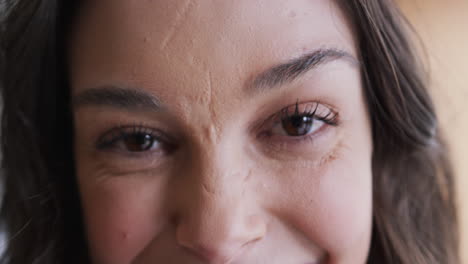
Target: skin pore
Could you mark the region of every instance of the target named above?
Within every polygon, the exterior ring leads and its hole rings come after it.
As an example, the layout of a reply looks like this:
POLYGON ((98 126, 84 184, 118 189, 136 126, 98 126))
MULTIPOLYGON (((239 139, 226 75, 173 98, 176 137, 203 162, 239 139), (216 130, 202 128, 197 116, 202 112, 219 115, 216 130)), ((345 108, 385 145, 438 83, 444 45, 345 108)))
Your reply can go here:
POLYGON ((160 263, 230 263, 365 264, 370 244, 372 210, 371 135, 360 76, 359 57, 350 27, 336 3, 324 0, 248 0, 226 1, 158 0, 149 1, 96 0, 86 2, 77 19, 70 47, 70 72, 75 122, 75 155, 78 179, 91 257, 95 264, 160 263))

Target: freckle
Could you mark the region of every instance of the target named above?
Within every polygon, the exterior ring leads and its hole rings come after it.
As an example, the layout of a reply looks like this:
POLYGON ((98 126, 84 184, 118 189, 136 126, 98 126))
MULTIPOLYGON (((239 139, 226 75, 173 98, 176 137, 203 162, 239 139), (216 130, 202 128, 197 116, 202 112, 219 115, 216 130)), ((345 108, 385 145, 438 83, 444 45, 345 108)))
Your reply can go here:
POLYGON ((124 241, 128 240, 128 236, 129 238, 128 233, 129 232, 123 231, 122 231, 121 234, 121 239, 124 241))

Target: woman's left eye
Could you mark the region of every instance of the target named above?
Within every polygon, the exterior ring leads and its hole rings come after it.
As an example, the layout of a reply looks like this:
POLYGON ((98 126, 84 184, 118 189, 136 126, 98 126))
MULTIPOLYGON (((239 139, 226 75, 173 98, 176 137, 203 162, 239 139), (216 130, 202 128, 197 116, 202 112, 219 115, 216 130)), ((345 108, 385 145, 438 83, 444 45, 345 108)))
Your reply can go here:
POLYGON ((336 125, 337 114, 330 108, 320 103, 304 104, 297 103, 292 107, 287 107, 280 111, 280 113, 275 116, 273 125, 268 134, 273 135, 299 138, 314 134, 326 125, 336 125))
POLYGON ((321 120, 315 119, 312 116, 302 115, 299 114, 283 119, 280 123, 276 124, 272 130, 273 134, 294 137, 299 137, 314 133, 320 129, 325 123, 321 120))

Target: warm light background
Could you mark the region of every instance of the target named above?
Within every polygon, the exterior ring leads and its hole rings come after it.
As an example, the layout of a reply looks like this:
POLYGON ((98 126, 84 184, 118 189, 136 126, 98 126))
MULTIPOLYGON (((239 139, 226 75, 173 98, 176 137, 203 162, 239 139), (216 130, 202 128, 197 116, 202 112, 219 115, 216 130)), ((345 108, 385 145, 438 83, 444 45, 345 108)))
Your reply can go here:
POLYGON ((432 91, 439 113, 440 123, 446 134, 451 148, 457 176, 460 214, 462 244, 461 248, 462 258, 462 263, 468 263, 468 160, 464 160, 468 153, 468 0, 398 0, 404 12, 413 24, 423 41, 429 56, 428 61, 432 78, 432 91))

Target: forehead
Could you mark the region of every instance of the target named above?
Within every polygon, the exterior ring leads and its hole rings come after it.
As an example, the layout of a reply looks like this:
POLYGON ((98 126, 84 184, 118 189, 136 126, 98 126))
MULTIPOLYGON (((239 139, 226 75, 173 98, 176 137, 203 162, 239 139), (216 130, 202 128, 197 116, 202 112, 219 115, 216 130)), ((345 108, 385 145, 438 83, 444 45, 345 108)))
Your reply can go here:
POLYGON ((246 79, 270 66, 320 47, 329 46, 343 49, 354 54, 352 35, 346 25, 346 21, 335 3, 329 0, 235 0, 230 1, 212 0, 148 0, 144 1, 126 0, 95 0, 87 2, 80 12, 71 43, 72 79, 74 89, 103 84, 104 79, 109 82, 125 79, 141 86, 154 85, 154 80, 158 79, 158 86, 175 86, 167 80, 178 82, 191 81, 180 85, 185 86, 197 81, 195 77, 209 75, 222 78, 232 84, 240 84, 246 79))

